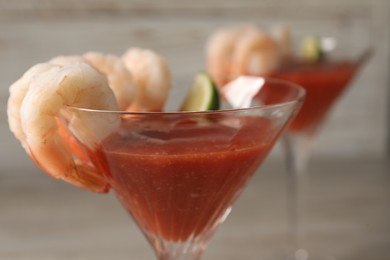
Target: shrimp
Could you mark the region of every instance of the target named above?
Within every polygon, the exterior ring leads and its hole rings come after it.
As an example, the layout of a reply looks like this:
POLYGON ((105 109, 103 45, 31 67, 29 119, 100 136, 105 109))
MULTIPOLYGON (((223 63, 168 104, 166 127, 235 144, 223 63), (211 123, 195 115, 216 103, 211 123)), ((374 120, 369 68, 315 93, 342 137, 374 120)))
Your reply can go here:
POLYGON ((234 78, 244 74, 261 75, 267 74, 271 72, 276 69, 279 65, 281 61, 281 57, 279 47, 273 38, 266 33, 261 31, 256 32, 258 33, 253 33, 247 34, 242 37, 237 44, 236 49, 233 56, 231 74, 233 79, 234 78))
POLYGON ((69 56, 58 56, 51 59, 48 62, 51 64, 57 65, 62 67, 65 66, 75 63, 86 63, 90 65, 91 65, 87 59, 81 56, 77 55, 71 55, 69 56))
MULTIPOLYGON (((15 89, 27 86, 26 94, 19 96, 21 103, 10 101, 8 109, 9 122, 14 120, 22 126, 16 131, 23 131, 16 136, 28 150, 31 158, 50 176, 61 179, 74 185, 94 191, 105 192, 108 186, 105 179, 91 166, 73 159, 73 153, 59 132, 58 119, 61 110, 69 106, 74 106, 95 109, 114 110, 118 109, 115 97, 105 77, 88 64, 82 63, 75 63, 62 67, 51 65, 41 65, 42 69, 33 67, 30 71, 37 71, 32 78, 28 72, 22 79, 26 84, 13 85, 11 92, 16 94, 15 89), (20 104, 19 119, 13 118, 20 104)), ((83 122, 88 121, 97 132, 92 133, 87 130, 74 131, 75 136, 83 140, 88 136, 90 141, 84 143, 90 150, 94 151, 97 142, 117 129, 120 122, 118 117, 110 115, 97 115, 92 118, 90 114, 86 113, 77 118, 72 118, 69 128, 74 129, 83 122)))
POLYGON ((118 57, 114 55, 106 55, 101 53, 95 52, 88 52, 81 56, 76 55, 66 56, 58 56, 52 59, 48 62, 57 65, 63 66, 75 63, 84 63, 88 64, 92 66, 107 77, 110 86, 114 93, 117 100, 118 104, 120 110, 125 110, 129 107, 133 100, 135 96, 136 87, 135 87, 131 73, 127 69, 122 60, 118 57))
MULTIPOLYGON (((67 144, 71 151, 74 156, 80 160, 88 161, 88 158, 83 149, 79 146, 78 142, 69 132, 64 124, 62 124, 58 119, 58 132, 61 137, 67 144)), ((49 60, 49 63, 52 64, 57 65, 61 67, 69 65, 76 63, 85 63, 92 66, 92 64, 85 57, 78 55, 68 55, 70 56, 60 55, 62 56, 57 56, 49 60)))
POLYGON ((82 56, 99 71, 107 76, 109 84, 112 89, 114 93, 120 109, 122 110, 126 110, 134 100, 136 93, 136 87, 134 83, 132 75, 125 65, 123 61, 118 57, 110 54, 106 55, 96 52, 88 52, 82 56))
POLYGON ((236 48, 237 43, 242 36, 248 33, 252 33, 258 31, 255 27, 251 25, 246 25, 229 28, 225 28, 221 29, 212 35, 208 41, 206 48, 206 52, 207 66, 209 72, 219 87, 223 85, 230 80, 230 69, 229 65, 231 64, 232 58, 236 48))
POLYGON ((171 75, 166 61, 160 56, 151 50, 135 48, 129 48, 122 57, 122 58, 127 68, 132 74, 135 84, 138 88, 132 105, 127 109, 131 111, 162 111, 165 103, 168 97, 168 94, 171 87, 171 75))
POLYGON ((27 146, 25 141, 26 137, 22 127, 20 115, 20 108, 23 100, 27 93, 29 89, 30 84, 33 79, 37 75, 57 66, 51 64, 45 63, 40 63, 32 67, 18 80, 13 84, 11 86, 9 90, 10 94, 8 101, 7 108, 7 113, 9 126, 11 131, 17 139, 19 139, 23 147, 28 154, 29 150, 27 146))

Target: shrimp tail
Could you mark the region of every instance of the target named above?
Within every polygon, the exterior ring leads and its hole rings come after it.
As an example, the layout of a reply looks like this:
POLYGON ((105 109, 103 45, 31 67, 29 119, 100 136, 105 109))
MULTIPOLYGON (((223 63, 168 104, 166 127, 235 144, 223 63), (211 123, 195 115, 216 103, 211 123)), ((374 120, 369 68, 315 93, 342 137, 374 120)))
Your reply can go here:
MULTIPOLYGON (((63 135, 64 132, 60 131, 62 140, 69 149, 69 151, 54 149, 47 150, 47 147, 37 150, 29 149, 28 153, 37 166, 48 175, 56 179, 60 179, 81 188, 100 193, 108 193, 110 186, 101 171, 98 171, 95 166, 91 164, 88 156, 84 153, 83 149, 71 135, 63 135), (57 165, 57 160, 55 159, 61 156, 60 158, 67 158, 69 157, 67 166, 64 170, 64 164, 57 165), (49 158, 54 158, 41 164, 42 156, 49 158), (55 171, 56 168, 61 168, 61 171, 55 171), (68 154, 70 150, 72 154, 68 154)), ((32 141, 30 140, 30 146, 32 141)))
MULTIPOLYGON (((65 181, 78 187, 90 190, 94 192, 105 193, 109 191, 110 187, 106 179, 102 176, 101 171, 98 171, 95 166, 91 165, 91 159, 88 155, 88 153, 86 150, 80 143, 69 131, 61 120, 57 119, 58 133, 61 137, 65 144, 68 148, 72 155, 74 163, 68 172, 58 178, 65 181)), ((46 173, 50 171, 45 170, 46 173)))
POLYGON ((75 160, 75 168, 71 171, 69 175, 62 176, 61 179, 69 183, 81 188, 87 189, 94 192, 105 193, 109 191, 110 187, 106 179, 97 173, 95 168, 84 164, 75 160))

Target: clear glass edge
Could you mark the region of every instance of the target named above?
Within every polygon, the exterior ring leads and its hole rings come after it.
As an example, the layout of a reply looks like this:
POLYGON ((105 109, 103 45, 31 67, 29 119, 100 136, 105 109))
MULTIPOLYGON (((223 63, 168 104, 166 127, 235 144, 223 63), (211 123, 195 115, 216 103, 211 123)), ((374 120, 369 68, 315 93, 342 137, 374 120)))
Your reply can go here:
POLYGON ((298 90, 297 97, 289 101, 282 102, 273 104, 264 105, 260 105, 247 108, 242 108, 222 109, 218 110, 196 111, 183 111, 163 112, 165 111, 159 112, 143 112, 111 110, 103 110, 86 108, 71 106, 66 106, 67 109, 72 109, 80 111, 88 112, 103 113, 112 113, 126 115, 185 115, 183 114, 190 115, 211 114, 228 113, 232 113, 242 111, 254 110, 261 109, 269 109, 278 108, 291 105, 295 103, 303 102, 306 95, 306 92, 304 88, 298 84, 293 83, 288 81, 274 78, 270 77, 258 77, 264 79, 269 82, 271 81, 275 83, 280 83, 292 86, 293 87, 298 90))

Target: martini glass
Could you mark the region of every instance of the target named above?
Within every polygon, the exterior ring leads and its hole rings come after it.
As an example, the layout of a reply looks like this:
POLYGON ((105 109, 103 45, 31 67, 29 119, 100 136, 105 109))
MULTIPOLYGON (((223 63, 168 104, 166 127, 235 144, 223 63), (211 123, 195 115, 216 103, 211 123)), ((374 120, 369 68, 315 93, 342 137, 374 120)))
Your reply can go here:
POLYGON ((290 60, 285 63, 276 71, 272 73, 272 76, 299 84, 305 88, 306 92, 306 98, 302 108, 287 130, 283 138, 283 142, 286 154, 289 184, 290 216, 292 233, 294 244, 296 250, 288 259, 300 260, 321 259, 334 259, 322 254, 310 251, 305 246, 305 215, 307 203, 307 190, 308 186, 307 171, 313 140, 326 120, 326 118, 334 105, 347 87, 351 82, 361 67, 371 55, 371 49, 366 46, 361 46, 352 53, 343 47, 337 39, 330 37, 321 37, 320 42, 325 51, 325 59, 313 62, 307 62, 300 60, 290 60))
POLYGON ((199 259, 216 229, 225 219, 231 210, 232 205, 267 155, 284 129, 296 113, 304 98, 304 90, 297 85, 283 81, 262 78, 259 88, 246 103, 246 108, 230 109, 202 112, 175 112, 141 113, 92 110, 82 108, 68 107, 62 113, 61 120, 78 143, 77 151, 83 150, 88 156, 74 159, 93 168, 106 177, 113 191, 137 224, 154 250, 158 259, 162 260, 175 259, 199 259), (113 122, 108 133, 105 126, 98 123, 103 117, 113 122))

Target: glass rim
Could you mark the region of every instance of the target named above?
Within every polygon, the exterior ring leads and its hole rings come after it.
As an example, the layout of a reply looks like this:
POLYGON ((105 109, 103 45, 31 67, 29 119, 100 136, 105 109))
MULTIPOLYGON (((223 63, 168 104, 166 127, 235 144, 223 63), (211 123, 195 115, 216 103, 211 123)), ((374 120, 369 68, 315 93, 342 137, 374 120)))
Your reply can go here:
POLYGON ((291 104, 303 102, 306 95, 306 91, 305 88, 298 84, 285 80, 270 77, 260 76, 256 76, 257 78, 261 78, 265 80, 265 83, 270 82, 288 85, 293 88, 297 90, 297 94, 295 98, 291 100, 282 102, 276 102, 271 104, 251 106, 246 108, 231 108, 214 110, 196 111, 130 111, 112 110, 96 109, 86 108, 68 105, 65 107, 68 109, 86 112, 103 113, 112 113, 122 115, 136 115, 140 116, 149 115, 196 115, 213 114, 230 113, 262 109, 274 109, 282 107, 291 105, 291 104))

